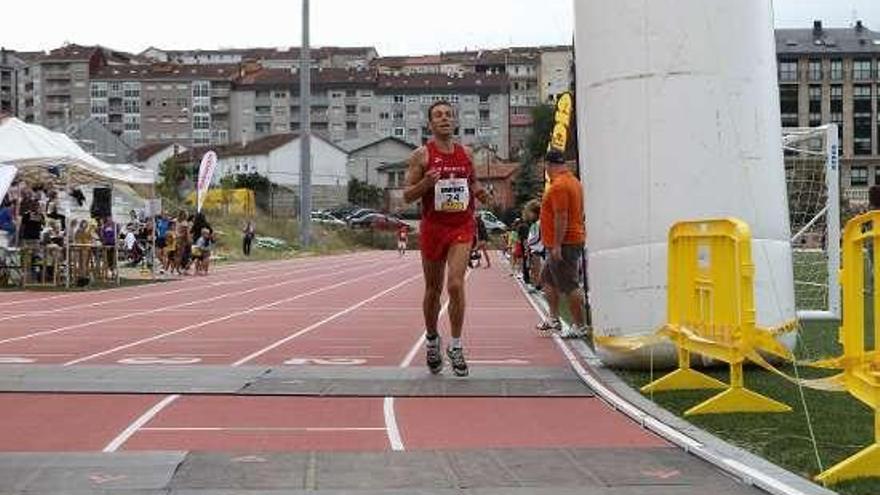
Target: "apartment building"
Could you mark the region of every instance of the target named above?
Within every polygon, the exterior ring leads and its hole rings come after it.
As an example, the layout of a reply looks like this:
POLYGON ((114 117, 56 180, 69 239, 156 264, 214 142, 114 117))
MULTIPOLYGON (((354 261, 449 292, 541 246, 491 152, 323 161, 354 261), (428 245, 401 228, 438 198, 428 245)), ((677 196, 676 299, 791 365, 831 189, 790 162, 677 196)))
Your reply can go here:
POLYGON ((574 57, 572 47, 567 45, 551 47, 541 47, 540 52, 540 60, 538 80, 540 103, 554 104, 558 95, 564 92, 572 90, 574 57))
POLYGON ((19 71, 27 64, 21 55, 7 50, 0 46, 0 114, 18 115, 18 79, 19 71))
POLYGON ((860 20, 851 28, 827 28, 819 21, 815 21, 812 29, 780 29, 776 31, 780 101, 783 127, 798 127, 817 126, 829 123, 837 123, 841 147, 841 184, 845 196, 857 203, 867 202, 867 187, 880 184, 880 85, 880 33, 870 30, 860 20))
MULTIPOLYGON (((258 62, 266 68, 290 69, 299 68, 301 62, 300 47, 260 48, 234 48, 218 50, 165 50, 151 46, 140 55, 155 62, 165 62, 190 65, 238 64, 248 62, 258 62)), ((378 55, 374 47, 317 47, 310 50, 310 57, 312 61, 312 67, 331 68, 367 68, 378 55)))
POLYGON ((159 63, 150 65, 107 66, 94 72, 89 85, 89 114, 105 125, 133 148, 145 143, 176 141, 195 145, 224 144, 229 142, 232 81, 240 74, 238 65, 183 65, 159 63))
MULTIPOLYGON (((373 135, 376 131, 376 114, 374 110, 374 99, 376 84, 375 73, 369 70, 349 69, 313 69, 311 75, 311 128, 333 142, 373 135)), ((237 79, 231 102, 234 119, 231 124, 231 133, 244 142, 269 135, 299 130, 301 122, 299 71, 260 68, 237 79)))
POLYGON ((510 96, 510 81, 505 74, 486 74, 468 73, 459 75, 423 74, 408 76, 377 75, 375 109, 377 113, 376 130, 381 135, 389 135, 419 146, 429 139, 431 134, 427 124, 427 108, 438 99, 448 101, 455 107, 458 123, 456 134, 462 144, 477 147, 486 147, 495 151, 500 158, 507 158, 510 145, 508 132, 510 96))

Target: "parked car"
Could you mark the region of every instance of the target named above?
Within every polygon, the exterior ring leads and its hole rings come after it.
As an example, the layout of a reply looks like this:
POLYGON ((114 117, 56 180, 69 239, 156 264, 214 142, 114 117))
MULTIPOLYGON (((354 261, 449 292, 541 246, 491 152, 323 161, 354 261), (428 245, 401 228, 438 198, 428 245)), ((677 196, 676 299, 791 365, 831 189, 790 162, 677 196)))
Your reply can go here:
POLYGON ((489 233, 501 233, 507 231, 508 229, 507 225, 503 222, 498 219, 491 211, 487 210, 479 210, 477 213, 482 219, 489 233))
POLYGON ((326 212, 320 211, 313 211, 310 217, 312 222, 319 223, 326 225, 339 226, 344 226, 347 224, 341 220, 326 212))
POLYGON ((371 208, 359 208, 351 213, 345 217, 345 221, 350 225, 353 220, 360 218, 368 214, 379 213, 381 212, 371 208))
POLYGON ((381 213, 370 213, 354 219, 349 222, 349 226, 353 228, 371 228, 377 230, 397 230, 401 225, 405 225, 408 231, 412 228, 410 226, 398 218, 394 216, 381 213))

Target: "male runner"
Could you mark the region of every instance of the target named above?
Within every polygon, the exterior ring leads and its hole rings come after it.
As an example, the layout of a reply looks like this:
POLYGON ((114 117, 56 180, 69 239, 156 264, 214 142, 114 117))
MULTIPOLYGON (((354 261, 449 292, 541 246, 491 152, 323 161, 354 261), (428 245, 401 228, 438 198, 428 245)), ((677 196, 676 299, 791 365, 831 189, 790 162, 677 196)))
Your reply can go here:
POLYGON ((449 303, 449 315, 452 339, 446 351, 455 376, 468 376, 468 369, 462 349, 461 339, 465 308, 464 278, 475 229, 473 196, 483 202, 488 201, 489 195, 476 179, 471 151, 453 141, 455 123, 453 106, 445 101, 437 101, 428 108, 428 123, 434 138, 413 152, 408 161, 407 186, 404 192, 404 200, 409 203, 421 199, 420 244, 425 285, 423 308, 426 330, 426 364, 433 374, 439 373, 443 366, 440 335, 436 331, 445 276, 449 303))

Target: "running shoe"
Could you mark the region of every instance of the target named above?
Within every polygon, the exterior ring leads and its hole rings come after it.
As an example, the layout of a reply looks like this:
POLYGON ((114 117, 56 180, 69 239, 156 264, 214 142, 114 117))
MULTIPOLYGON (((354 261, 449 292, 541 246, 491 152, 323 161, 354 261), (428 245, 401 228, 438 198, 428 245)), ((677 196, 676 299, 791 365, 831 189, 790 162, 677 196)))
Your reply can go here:
POLYGON ((562 332, 562 327, 561 322, 557 319, 549 319, 543 321, 536 326, 539 336, 546 337, 552 336, 554 334, 558 334, 562 332))
POLYGON ((441 337, 438 335, 434 340, 426 339, 426 363, 429 369, 432 374, 437 374, 441 372, 443 367, 443 362, 441 348, 441 337))
POLYGON ((469 375, 469 370, 463 354, 462 348, 458 347, 454 348, 452 347, 448 347, 446 352, 451 364, 454 374, 459 377, 465 377, 469 375))

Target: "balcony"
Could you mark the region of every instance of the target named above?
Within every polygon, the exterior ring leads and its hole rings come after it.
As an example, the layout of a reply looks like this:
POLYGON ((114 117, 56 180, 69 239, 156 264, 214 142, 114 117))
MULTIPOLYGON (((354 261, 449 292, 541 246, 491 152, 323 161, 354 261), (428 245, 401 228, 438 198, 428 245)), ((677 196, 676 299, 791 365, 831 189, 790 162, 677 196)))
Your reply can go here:
POLYGON ((70 94, 71 86, 69 85, 47 85, 45 89, 45 93, 47 96, 58 95, 66 95, 70 94))
POLYGON ((48 70, 43 73, 44 79, 49 80, 71 80, 71 74, 69 71, 59 70, 48 70))
POLYGON ((844 200, 849 202, 854 205, 866 205, 869 203, 868 196, 868 189, 859 187, 844 187, 842 191, 844 200))
POLYGON ((221 114, 228 114, 229 112, 229 106, 224 104, 211 105, 212 113, 221 114))
POLYGON ((224 98, 229 97, 231 92, 229 88, 212 88, 210 92, 211 97, 224 98))
POLYGON ((46 103, 44 107, 46 111, 52 113, 56 113, 65 112, 69 110, 70 106, 66 103, 46 103))

